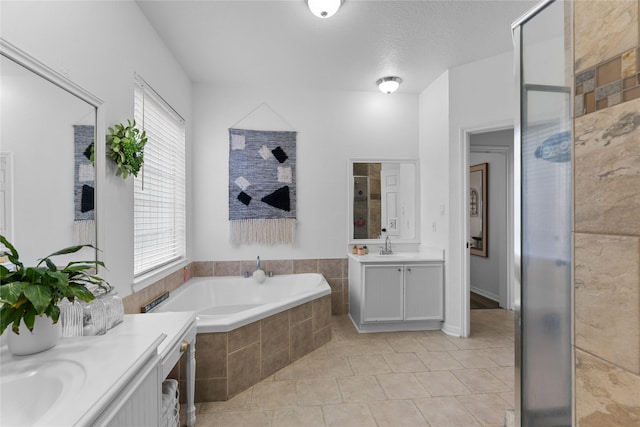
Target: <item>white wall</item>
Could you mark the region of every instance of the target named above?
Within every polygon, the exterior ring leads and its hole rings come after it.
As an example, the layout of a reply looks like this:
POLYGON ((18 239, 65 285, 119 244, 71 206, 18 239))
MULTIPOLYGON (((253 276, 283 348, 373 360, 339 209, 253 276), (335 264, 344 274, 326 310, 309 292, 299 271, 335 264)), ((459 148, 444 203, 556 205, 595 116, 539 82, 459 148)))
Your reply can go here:
POLYGON ((347 239, 347 161, 353 157, 402 158, 418 158, 418 99, 416 95, 396 93, 391 96, 377 92, 347 92, 315 91, 285 87, 220 87, 209 85, 195 84, 193 88, 194 134, 194 181, 193 188, 194 210, 194 236, 193 245, 195 261, 252 259, 258 255, 266 259, 336 258, 345 256, 347 239), (228 131, 230 127, 264 130, 297 130, 297 237, 294 245, 252 245, 234 246, 229 241, 228 202, 228 131), (243 117, 263 103, 268 104, 247 117, 243 117))
POLYGON ((466 201, 465 180, 468 154, 466 150, 465 131, 477 131, 482 129, 513 125, 515 106, 515 85, 513 71, 513 54, 509 52, 457 67, 451 69, 428 87, 420 96, 420 148, 421 170, 434 170, 442 173, 435 182, 430 183, 423 177, 422 197, 430 201, 423 202, 422 220, 423 244, 445 248, 445 321, 443 329, 447 333, 458 335, 467 333, 464 323, 465 316, 464 311, 467 295, 463 292, 465 275, 463 262, 468 253, 466 246, 466 230, 460 226, 466 219, 466 201), (446 207, 445 220, 438 222, 440 203, 446 207), (432 232, 432 223, 437 221, 437 231, 432 232), (448 118, 441 110, 448 107, 448 118), (441 128, 448 125, 447 131, 441 128), (441 194, 444 188, 447 194, 441 194), (435 118, 440 117, 440 124, 435 118))
MULTIPOLYGON (((23 2, 1 1, 0 6, 0 36, 57 71, 67 75, 73 81, 105 102, 107 127, 133 117, 133 99, 134 73, 138 73, 164 97, 187 121, 187 156, 190 157, 191 89, 190 81, 148 22, 134 1, 50 2, 23 2)), ((104 187, 98 188, 105 206, 105 216, 97 219, 104 228, 105 242, 98 242, 108 269, 103 275, 117 288, 121 296, 130 294, 133 276, 133 181, 115 177, 113 168, 107 167, 104 187)), ((189 175, 187 189, 192 185, 189 175)))
POLYGON ((449 83, 449 71, 446 71, 427 88, 420 96, 420 120, 419 125, 420 151, 420 160, 421 226, 421 243, 425 246, 445 249, 445 256, 448 256, 448 239, 449 177, 448 173, 449 155, 449 83), (444 205, 444 216, 441 211, 444 205))

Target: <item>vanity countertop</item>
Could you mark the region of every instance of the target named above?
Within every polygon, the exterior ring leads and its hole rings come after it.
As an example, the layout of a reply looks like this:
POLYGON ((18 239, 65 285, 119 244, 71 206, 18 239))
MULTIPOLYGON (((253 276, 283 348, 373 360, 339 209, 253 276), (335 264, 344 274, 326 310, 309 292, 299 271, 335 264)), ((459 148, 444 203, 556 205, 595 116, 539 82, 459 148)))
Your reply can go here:
POLYGON ((167 352, 178 344, 178 340, 196 319, 196 312, 166 312, 164 313, 156 313, 134 314, 125 315, 123 323, 117 325, 112 329, 107 332, 110 335, 146 334, 150 331, 159 331, 167 335, 166 339, 162 341, 158 347, 158 353, 163 357, 167 352))
POLYGON ((163 354, 179 337, 181 331, 195 319, 195 313, 184 312, 180 313, 168 313, 127 315, 124 322, 110 330, 105 335, 62 338, 56 346, 46 351, 28 356, 15 356, 10 354, 5 344, 0 350, 0 381, 2 392, 0 396, 0 425, 89 425, 109 404, 154 354, 163 354), (38 409, 42 404, 48 408, 38 409))
POLYGON ((427 248, 417 252, 401 252, 384 255, 378 253, 372 252, 366 255, 359 255, 348 253, 348 257, 361 263, 395 263, 418 262, 440 262, 444 261, 444 250, 432 248, 427 248))

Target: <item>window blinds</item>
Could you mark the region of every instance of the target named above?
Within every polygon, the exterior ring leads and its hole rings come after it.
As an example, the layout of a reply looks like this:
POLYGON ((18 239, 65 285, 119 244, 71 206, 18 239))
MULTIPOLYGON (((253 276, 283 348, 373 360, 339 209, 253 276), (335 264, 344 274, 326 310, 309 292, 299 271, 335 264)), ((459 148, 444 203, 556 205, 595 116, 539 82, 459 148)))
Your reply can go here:
POLYGON ((184 120, 149 86, 137 76, 134 94, 135 101, 134 117, 139 127, 145 131, 148 139, 144 149, 144 162, 141 172, 134 179, 134 276, 138 276, 186 256, 185 185, 185 131, 184 120))

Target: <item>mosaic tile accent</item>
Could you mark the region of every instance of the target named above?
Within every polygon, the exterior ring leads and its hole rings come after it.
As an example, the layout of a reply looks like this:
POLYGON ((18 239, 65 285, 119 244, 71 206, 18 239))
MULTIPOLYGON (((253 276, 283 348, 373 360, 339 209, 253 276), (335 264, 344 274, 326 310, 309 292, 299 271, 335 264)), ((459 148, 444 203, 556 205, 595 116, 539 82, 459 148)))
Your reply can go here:
POLYGON ((574 115, 578 117, 622 103, 640 98, 640 48, 634 48, 584 71, 578 73, 575 77, 575 84, 574 115))
POLYGON ((621 71, 623 77, 629 77, 633 76, 638 72, 637 59, 638 56, 637 51, 632 49, 632 50, 626 52, 622 55, 621 60, 621 67, 622 67, 621 71))

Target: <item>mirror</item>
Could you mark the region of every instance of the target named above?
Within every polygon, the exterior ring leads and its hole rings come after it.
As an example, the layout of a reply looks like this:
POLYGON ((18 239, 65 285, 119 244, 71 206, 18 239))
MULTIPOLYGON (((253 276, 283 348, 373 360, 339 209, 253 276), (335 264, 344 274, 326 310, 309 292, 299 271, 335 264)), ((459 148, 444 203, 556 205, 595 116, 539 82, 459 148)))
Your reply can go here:
MULTIPOLYGON (((0 62, 0 94, 0 120, 2 124, 0 134, 0 231, 18 250, 22 262, 27 266, 36 265, 39 259, 57 250, 77 244, 97 244, 96 207, 96 171, 89 157, 97 132, 97 107, 101 102, 49 68, 2 40, 0 62)), ((86 248, 69 257, 57 257, 61 265, 72 259, 92 260, 98 258, 95 250, 86 248)))
POLYGON ((487 230, 487 216, 488 194, 487 179, 488 167, 488 163, 481 164, 470 166, 469 187, 470 185, 469 204, 470 226, 469 230, 470 234, 470 254, 487 258, 488 237, 487 230))
POLYGON ((349 192, 349 243, 356 243, 381 240, 381 230, 385 228, 388 234, 394 242, 416 243, 419 235, 417 229, 418 207, 418 165, 416 160, 391 160, 373 159, 369 160, 351 159, 349 163, 349 175, 350 179, 349 192))

